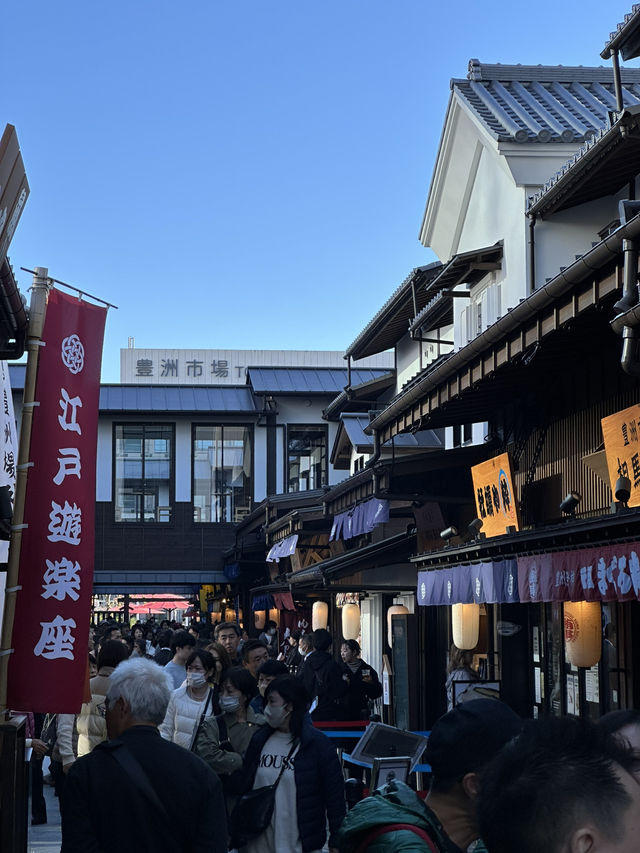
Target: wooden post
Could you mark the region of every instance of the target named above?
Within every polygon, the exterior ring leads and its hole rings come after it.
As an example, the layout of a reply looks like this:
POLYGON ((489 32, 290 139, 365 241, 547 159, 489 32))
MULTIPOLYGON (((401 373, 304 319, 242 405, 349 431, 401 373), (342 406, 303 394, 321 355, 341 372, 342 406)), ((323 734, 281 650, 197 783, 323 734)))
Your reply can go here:
POLYGON ((35 395, 38 362, 47 303, 47 296, 50 285, 47 268, 37 267, 34 272, 30 305, 27 350, 27 361, 19 445, 11 539, 7 572, 4 612, 0 645, 0 714, 6 710, 7 696, 7 677, 9 656, 12 650, 12 640, 15 614, 16 596, 19 589, 19 566, 27 482, 30 463, 29 458, 33 416, 33 411, 36 404, 35 395))

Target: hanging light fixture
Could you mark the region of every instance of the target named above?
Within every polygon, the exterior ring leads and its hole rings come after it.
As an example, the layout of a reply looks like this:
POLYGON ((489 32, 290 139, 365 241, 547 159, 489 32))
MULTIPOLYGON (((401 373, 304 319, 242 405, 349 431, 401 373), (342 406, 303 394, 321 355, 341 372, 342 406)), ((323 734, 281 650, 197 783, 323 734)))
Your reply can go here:
POLYGON ((261 630, 265 627, 266 621, 266 610, 259 610, 254 612, 254 622, 255 628, 261 630))
POLYGON ((592 602, 581 601, 577 602, 564 602, 564 619, 565 653, 567 661, 575 666, 589 668, 597 664, 600 660, 602 647, 602 619, 601 606, 599 602, 592 602))
POLYGON ((452 637, 454 645, 460 649, 469 650, 473 649, 477 646, 479 638, 479 627, 480 605, 472 603, 468 604, 459 603, 452 605, 452 637))
POLYGON ((269 620, 275 622, 278 627, 280 624, 280 611, 275 608, 269 610, 268 616, 269 620))
POLYGON ((324 601, 318 600, 313 603, 312 610, 312 630, 327 629, 328 621, 328 604, 324 601))
POLYGON ((360 607, 354 603, 348 603, 343 605, 342 610, 342 635, 345 640, 356 640, 360 634, 360 607))
POLYGON ((392 642, 393 638, 392 633, 392 615, 408 615, 409 611, 407 606, 395 604, 387 609, 388 644, 391 648, 393 644, 392 642))

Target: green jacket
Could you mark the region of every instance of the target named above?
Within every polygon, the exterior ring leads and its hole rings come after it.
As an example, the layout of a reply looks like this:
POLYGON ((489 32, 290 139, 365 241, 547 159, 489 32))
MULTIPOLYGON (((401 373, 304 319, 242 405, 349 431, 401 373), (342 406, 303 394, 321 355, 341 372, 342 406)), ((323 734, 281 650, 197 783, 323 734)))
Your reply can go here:
MULTIPOLYGON (((412 789, 400 782, 394 782, 359 802, 347 815, 339 832, 339 850, 343 853, 354 853, 362 842, 371 831, 382 825, 403 824, 411 824, 427 832, 438 850, 442 853, 458 853, 458 848, 449 840, 436 817, 424 804, 412 789)), ((394 830, 380 836, 366 847, 367 853, 429 853, 429 848, 424 840, 410 830, 394 830)))
POLYGON ((249 707, 247 711, 247 722, 238 722, 233 712, 224 715, 229 740, 234 751, 225 750, 220 744, 220 738, 218 726, 214 715, 205 719, 199 733, 195 747, 195 752, 219 775, 228 775, 242 768, 244 754, 252 737, 261 725, 265 724, 266 720, 262 715, 257 714, 249 707))

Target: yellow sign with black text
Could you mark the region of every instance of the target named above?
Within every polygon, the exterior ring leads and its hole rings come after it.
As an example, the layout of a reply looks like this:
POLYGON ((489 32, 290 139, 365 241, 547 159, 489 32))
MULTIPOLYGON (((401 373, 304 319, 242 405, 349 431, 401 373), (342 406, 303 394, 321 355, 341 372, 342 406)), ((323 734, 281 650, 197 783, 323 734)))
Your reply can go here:
POLYGON ((505 534, 508 526, 519 530, 519 520, 509 453, 505 453, 472 467, 471 471, 476 504, 477 516, 483 523, 481 530, 487 538, 505 534))
POLYGON ((627 506, 640 506, 640 403, 626 409, 604 418, 601 421, 607 464, 612 493, 615 493, 615 484, 619 477, 627 477, 630 481, 630 498, 627 506))

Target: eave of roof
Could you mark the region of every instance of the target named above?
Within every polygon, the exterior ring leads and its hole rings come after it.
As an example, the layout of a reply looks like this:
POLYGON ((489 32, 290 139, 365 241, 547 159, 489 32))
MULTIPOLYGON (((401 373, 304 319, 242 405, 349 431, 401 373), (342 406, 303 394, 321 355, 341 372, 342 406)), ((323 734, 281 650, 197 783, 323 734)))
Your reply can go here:
POLYGON ((409 327, 411 333, 420 329, 428 331, 438 326, 451 324, 453 320, 453 312, 454 288, 463 283, 472 286, 486 276, 488 272, 500 269, 503 250, 503 241, 499 241, 491 247, 455 254, 444 266, 429 285, 429 293, 433 294, 422 310, 415 317, 409 327))
POLYGON ((342 392, 330 402, 323 412, 323 417, 327 420, 331 420, 340 414, 347 405, 352 402, 357 405, 359 400, 366 399, 370 399, 386 390, 394 384, 396 377, 396 371, 394 369, 377 378, 351 386, 342 392))
POLYGON ((526 321, 537 314, 590 275, 618 256, 624 238, 634 239, 640 236, 640 213, 620 226, 603 240, 548 282, 534 292, 465 346, 451 355, 434 369, 426 371, 391 401, 387 408, 370 423, 367 431, 383 431, 383 438, 390 430, 394 434, 410 428, 409 420, 402 429, 388 427, 394 419, 398 419, 412 407, 416 407, 427 395, 442 387, 457 371, 466 367, 492 346, 505 339, 506 335, 516 330, 526 321))
POLYGON ((394 346, 406 332, 409 323, 414 315, 413 292, 415 291, 418 310, 425 304, 426 298, 424 294, 418 292, 432 280, 442 266, 440 262, 434 262, 427 265, 415 268, 401 284, 345 351, 345 356, 357 359, 381 352, 394 346))
POLYGON ((609 59, 616 52, 620 52, 624 60, 628 60, 636 57, 640 54, 640 4, 633 4, 631 12, 626 15, 624 19, 610 35, 610 39, 606 44, 600 55, 604 59, 609 59))
POLYGON ((474 561, 502 559, 534 553, 546 553, 567 548, 574 549, 583 545, 596 546, 636 539, 640 532, 640 509, 630 509, 619 513, 574 520, 569 524, 565 522, 533 528, 463 544, 444 547, 436 551, 423 552, 408 559, 420 569, 430 569, 474 561))
POLYGON ((625 109, 612 126, 603 128, 595 138, 584 145, 530 200, 527 211, 527 215, 545 217, 564 209, 615 193, 640 171, 640 105, 625 109))
POLYGON ((354 566, 367 561, 370 567, 372 557, 385 558, 387 554, 393 555, 398 553, 398 549, 403 546, 412 551, 416 538, 415 532, 402 532, 386 539, 357 548, 319 562, 300 571, 287 574, 287 580, 293 585, 322 581, 324 576, 335 576, 354 566))

